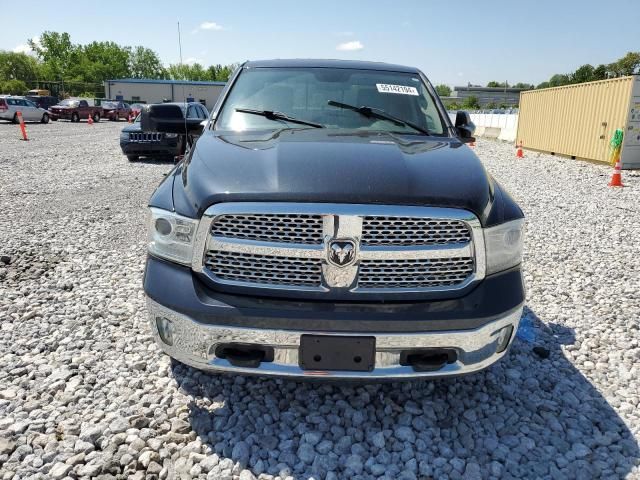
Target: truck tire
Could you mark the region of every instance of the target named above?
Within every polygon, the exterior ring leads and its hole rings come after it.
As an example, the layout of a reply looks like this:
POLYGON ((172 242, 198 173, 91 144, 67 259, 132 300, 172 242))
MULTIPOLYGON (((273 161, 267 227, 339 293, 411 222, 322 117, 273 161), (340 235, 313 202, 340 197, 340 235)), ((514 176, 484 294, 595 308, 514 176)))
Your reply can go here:
POLYGON ((92 118, 94 122, 94 123, 98 123, 100 120, 100 114, 98 112, 94 112, 96 113, 93 113, 92 118))
POLYGON ((140 158, 139 157, 138 155, 127 155, 127 159, 131 162, 136 161, 140 158))
POLYGON ((80 121, 80 118, 78 113, 76 112, 74 112, 71 117, 71 122, 73 122, 75 123, 80 121))
POLYGON ((41 123, 45 124, 49 123, 49 119, 50 119, 48 114, 46 113, 44 113, 41 119, 41 123))

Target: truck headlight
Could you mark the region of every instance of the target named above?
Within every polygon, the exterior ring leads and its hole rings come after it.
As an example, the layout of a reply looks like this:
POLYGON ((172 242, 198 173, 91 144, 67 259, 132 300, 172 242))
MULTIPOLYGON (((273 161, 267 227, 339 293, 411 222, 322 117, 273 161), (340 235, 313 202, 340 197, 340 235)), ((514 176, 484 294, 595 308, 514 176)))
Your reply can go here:
POLYGON ((165 137, 168 138, 175 138, 179 135, 176 133, 165 133, 165 137))
POLYGON ((192 258, 194 239, 198 224, 198 221, 169 211, 152 207, 150 209, 149 232, 149 239, 148 250, 150 254, 178 263, 187 265, 191 264, 192 258))
POLYGON ((486 274, 491 274, 505 270, 521 263, 523 250, 524 222, 523 218, 485 229, 484 234, 486 252, 487 268, 486 274))

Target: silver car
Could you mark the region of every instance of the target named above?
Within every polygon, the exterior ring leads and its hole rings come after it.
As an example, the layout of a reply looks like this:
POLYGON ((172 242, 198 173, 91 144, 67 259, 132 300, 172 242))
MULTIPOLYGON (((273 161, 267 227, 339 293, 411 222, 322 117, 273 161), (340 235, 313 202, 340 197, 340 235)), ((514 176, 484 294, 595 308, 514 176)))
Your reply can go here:
POLYGON ((49 115, 47 110, 37 107, 34 103, 23 97, 15 96, 0 96, 0 119, 8 120, 18 124, 19 121, 17 113, 19 110, 22 114, 24 121, 30 121, 48 123, 49 121, 49 115))

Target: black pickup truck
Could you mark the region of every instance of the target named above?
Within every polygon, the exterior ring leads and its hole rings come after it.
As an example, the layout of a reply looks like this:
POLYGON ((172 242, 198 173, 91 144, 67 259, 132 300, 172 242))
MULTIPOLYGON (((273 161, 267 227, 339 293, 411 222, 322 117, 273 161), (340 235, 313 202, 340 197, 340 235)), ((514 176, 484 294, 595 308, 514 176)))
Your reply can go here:
POLYGON ((516 333, 525 297, 521 266, 524 221, 521 209, 487 172, 467 143, 473 140, 474 127, 468 114, 459 111, 453 124, 428 79, 416 68, 360 61, 278 60, 247 62, 232 76, 206 124, 168 113, 168 107, 148 106, 142 114, 142 128, 149 131, 185 133, 195 139, 187 154, 159 186, 150 201, 150 244, 144 279, 152 332, 164 352, 179 361, 204 370, 284 376, 359 379, 438 377, 480 371, 505 355, 516 333))

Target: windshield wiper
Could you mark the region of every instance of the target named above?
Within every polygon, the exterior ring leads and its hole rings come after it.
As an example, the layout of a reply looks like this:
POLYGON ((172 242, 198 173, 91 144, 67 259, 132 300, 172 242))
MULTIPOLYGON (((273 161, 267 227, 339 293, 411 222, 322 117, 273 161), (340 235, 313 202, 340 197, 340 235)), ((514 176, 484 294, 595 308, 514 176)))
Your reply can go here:
POLYGON ((243 108, 236 108, 235 111, 245 113, 262 116, 270 120, 283 120, 288 122, 293 123, 310 126, 317 128, 325 128, 325 126, 321 124, 300 119, 293 117, 281 112, 276 111, 260 110, 251 109, 243 108))
POLYGON ((408 126, 426 135, 430 135, 428 130, 412 122, 394 116, 380 109, 373 107, 363 106, 359 107, 331 100, 329 100, 328 105, 346 109, 359 113, 368 118, 375 118, 389 121, 399 126, 408 126))

